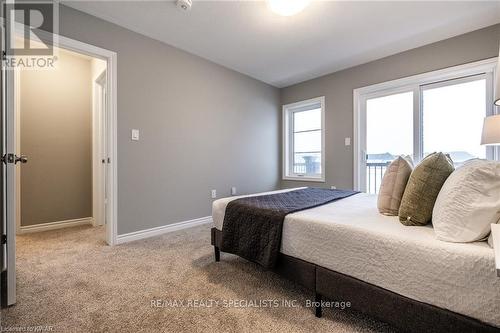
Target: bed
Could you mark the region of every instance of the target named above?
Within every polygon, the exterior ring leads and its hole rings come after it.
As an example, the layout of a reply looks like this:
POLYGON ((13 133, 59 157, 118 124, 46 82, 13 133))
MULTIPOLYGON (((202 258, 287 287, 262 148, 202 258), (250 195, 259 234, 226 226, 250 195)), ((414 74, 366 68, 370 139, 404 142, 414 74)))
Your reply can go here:
MULTIPOLYGON (((441 331, 446 330, 475 331, 500 331, 500 280, 496 272, 494 251, 486 242, 466 243, 448 243, 436 239, 431 225, 420 227, 407 227, 398 222, 397 217, 380 215, 376 207, 376 196, 362 193, 330 203, 287 215, 284 220, 280 252, 281 256, 275 270, 303 284, 314 292, 318 301, 323 297, 350 300, 354 309, 373 315, 402 329, 417 331, 441 331)), ((215 247, 217 261, 219 257, 217 245, 220 241, 226 207, 229 202, 241 197, 232 197, 216 200, 213 204, 213 218, 212 243, 215 247)), ((256 194, 261 195, 296 190, 296 188, 256 194)), ((315 311, 320 317, 320 308, 315 311)))

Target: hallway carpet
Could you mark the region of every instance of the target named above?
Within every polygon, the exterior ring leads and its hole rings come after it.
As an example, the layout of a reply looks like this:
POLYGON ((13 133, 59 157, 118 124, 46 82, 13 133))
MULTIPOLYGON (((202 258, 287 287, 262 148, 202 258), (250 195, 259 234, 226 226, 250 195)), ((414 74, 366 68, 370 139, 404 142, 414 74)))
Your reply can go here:
POLYGON ((1 311, 1 326, 7 328, 41 326, 58 332, 392 332, 392 327, 360 314, 338 309, 326 309, 322 319, 315 318, 312 308, 306 307, 306 300, 312 300, 312 294, 293 283, 233 255, 222 254, 221 263, 214 262, 209 232, 210 226, 206 225, 112 247, 104 244, 104 228, 85 226, 17 236, 17 305, 1 311))

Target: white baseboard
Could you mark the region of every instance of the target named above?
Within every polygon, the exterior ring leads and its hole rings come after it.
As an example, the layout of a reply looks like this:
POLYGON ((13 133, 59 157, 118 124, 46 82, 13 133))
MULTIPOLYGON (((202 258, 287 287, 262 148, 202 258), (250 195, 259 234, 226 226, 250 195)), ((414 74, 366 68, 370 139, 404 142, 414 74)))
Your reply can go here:
POLYGON ((142 230, 125 234, 119 235, 118 234, 116 244, 120 244, 151 237, 160 235, 171 232, 189 228, 205 224, 212 223, 212 217, 210 216, 200 218, 186 221, 180 222, 158 227, 142 230))
POLYGON ((83 218, 51 222, 38 224, 34 225, 26 226, 20 226, 18 234, 23 234, 28 233, 39 232, 64 228, 90 224, 93 225, 93 217, 86 217, 88 218, 83 218))

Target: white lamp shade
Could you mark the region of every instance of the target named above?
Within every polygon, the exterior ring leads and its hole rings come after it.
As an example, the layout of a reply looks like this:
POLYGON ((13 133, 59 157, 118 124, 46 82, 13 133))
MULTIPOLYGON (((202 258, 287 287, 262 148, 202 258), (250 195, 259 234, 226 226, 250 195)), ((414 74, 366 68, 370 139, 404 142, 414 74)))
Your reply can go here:
POLYGON ((484 119, 483 129, 482 133, 481 144, 484 145, 500 145, 500 115, 495 115, 493 116, 489 116, 484 119))
POLYGON ((498 64, 497 62, 496 75, 496 89, 495 94, 494 103, 496 106, 500 106, 500 51, 499 49, 498 64))

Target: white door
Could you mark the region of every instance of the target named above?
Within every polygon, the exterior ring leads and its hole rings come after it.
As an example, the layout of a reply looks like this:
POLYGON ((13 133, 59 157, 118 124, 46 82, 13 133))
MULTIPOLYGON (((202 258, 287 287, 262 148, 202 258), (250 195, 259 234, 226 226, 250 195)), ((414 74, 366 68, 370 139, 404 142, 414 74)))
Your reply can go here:
MULTIPOLYGON (((1 207, 2 219, 0 226, 0 234, 1 238, 0 245, 0 261, 1 265, 0 278, 0 303, 3 308, 9 304, 8 279, 8 272, 9 274, 8 265, 9 261, 8 258, 9 252, 7 248, 7 217, 6 204, 7 184, 6 165, 3 161, 7 150, 6 147, 6 90, 6 69, 2 60, 1 77, 1 119, 0 117, 1 125, 1 159, 2 157, 1 166, 1 184, 2 188, 1 193, 1 199, 0 203, 1 207)), ((2 48, 2 55, 4 51, 2 48)), ((15 285, 14 287, 14 293, 15 291, 15 285)))
POLYGON ((100 200, 103 208, 100 218, 106 226, 106 239, 108 244, 112 244, 112 232, 110 224, 111 213, 109 199, 109 171, 110 173, 109 144, 108 136, 109 130, 109 122, 108 101, 106 88, 107 86, 107 71, 105 71, 96 79, 98 106, 98 112, 100 119, 100 130, 99 128, 100 146, 99 148, 101 157, 101 175, 100 188, 99 192, 101 196, 100 200))
MULTIPOLYGON (((103 184, 104 202, 104 222, 107 226, 109 223, 109 207, 108 200, 109 196, 108 181, 108 167, 109 163, 108 152, 108 142, 107 138, 108 128, 108 114, 107 110, 106 81, 104 75, 104 78, 100 85, 101 90, 100 93, 100 99, 103 131, 101 135, 102 141, 102 146, 103 158, 105 162, 103 165, 104 170, 103 174, 104 178, 103 184)), ((107 239, 110 239, 110 228, 106 228, 107 234, 107 239)))
POLYGON ((14 71, 6 69, 4 60, 2 61, 2 139, 1 165, 2 169, 2 271, 1 275, 2 291, 2 306, 6 306, 13 305, 16 301, 16 281, 15 258, 16 213, 16 170, 22 162, 26 161, 25 157, 18 157, 16 150, 15 133, 14 90, 14 71))

